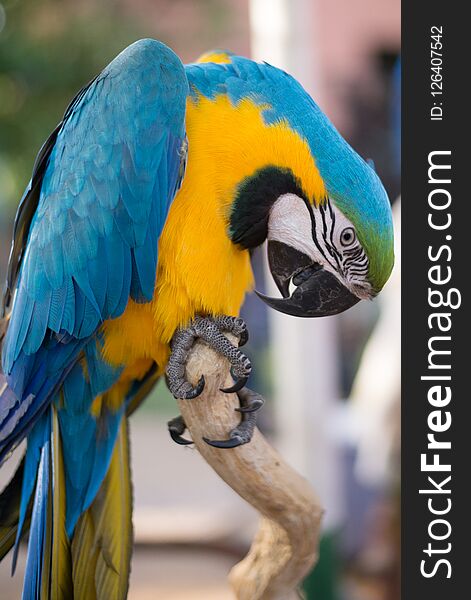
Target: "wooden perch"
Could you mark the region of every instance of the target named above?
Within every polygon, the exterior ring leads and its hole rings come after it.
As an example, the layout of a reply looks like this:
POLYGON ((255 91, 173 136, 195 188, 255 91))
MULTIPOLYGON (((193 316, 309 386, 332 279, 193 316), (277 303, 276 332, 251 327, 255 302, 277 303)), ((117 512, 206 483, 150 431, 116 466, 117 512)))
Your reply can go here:
POLYGON ((233 409, 239 405, 237 395, 221 393, 218 388, 231 386, 228 362, 202 342, 198 342, 192 350, 187 367, 187 377, 194 385, 204 373, 206 382, 204 392, 196 400, 179 400, 179 408, 198 450, 204 458, 229 486, 261 513, 262 519, 248 555, 230 571, 229 579, 238 600, 285 600, 293 597, 294 590, 311 569, 317 560, 321 518, 323 513, 320 503, 308 482, 284 462, 257 429, 250 444, 233 449, 217 449, 209 446, 202 440, 203 436, 213 439, 226 439, 230 430, 238 424, 241 415, 233 409))

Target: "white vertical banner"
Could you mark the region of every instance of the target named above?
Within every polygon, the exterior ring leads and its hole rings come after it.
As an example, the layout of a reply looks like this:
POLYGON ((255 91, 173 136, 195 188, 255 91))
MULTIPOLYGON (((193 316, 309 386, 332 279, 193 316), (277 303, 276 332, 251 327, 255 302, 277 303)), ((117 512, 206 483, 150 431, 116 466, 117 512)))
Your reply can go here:
MULTIPOLYGON (((344 511, 341 470, 342 466, 338 448, 330 430, 333 412, 339 397, 339 362, 336 318, 302 319, 288 316, 269 309, 270 336, 272 349, 275 396, 275 413, 277 433, 277 446, 290 463, 312 482, 326 510, 324 525, 329 530, 341 523, 344 511)), ((250 0, 250 14, 252 58, 259 61, 265 61, 288 72, 299 81, 318 103, 322 97, 322 77, 316 61, 316 0, 250 0)), ((266 266, 267 294, 280 295, 266 266)))

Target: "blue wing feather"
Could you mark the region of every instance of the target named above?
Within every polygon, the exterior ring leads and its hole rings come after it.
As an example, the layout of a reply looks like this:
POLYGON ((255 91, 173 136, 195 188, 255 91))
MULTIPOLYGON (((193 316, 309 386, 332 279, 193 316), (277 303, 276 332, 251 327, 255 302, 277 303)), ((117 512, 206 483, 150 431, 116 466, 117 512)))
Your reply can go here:
MULTIPOLYGON (((27 307, 32 319, 26 350, 29 355, 37 351, 49 326, 54 330, 58 328, 58 315, 65 314, 67 294, 57 295, 51 312, 50 295, 72 279, 76 282, 78 295, 84 295, 95 311, 76 312, 77 319, 86 318, 85 324, 67 322, 63 328, 71 334, 87 337, 104 319, 117 316, 123 309, 123 302, 108 302, 117 296, 115 287, 103 289, 103 280, 91 277, 87 266, 105 246, 108 263, 101 266, 104 271, 117 267, 123 278, 119 298, 130 292, 129 261, 133 250, 155 248, 168 211, 180 162, 178 151, 184 139, 185 102, 188 91, 183 66, 173 53, 158 42, 145 40, 130 46, 108 66, 77 102, 58 133, 43 180, 38 207, 31 226, 27 252, 23 261, 17 303, 23 295, 34 308, 27 307), (149 215, 156 204, 161 208, 156 230, 149 231, 149 215), (109 258, 116 246, 120 246, 123 265, 121 269, 109 258), (157 180, 160 185, 158 198, 154 194, 157 180), (167 183, 169 175, 172 182, 172 190, 167 183), (64 306, 58 305, 61 297, 64 306)), ((150 300, 153 293, 156 265, 156 251, 151 253, 153 269, 143 265, 142 260, 134 261, 138 272, 135 298, 150 300)), ((8 374, 25 341, 9 334, 6 340, 3 359, 4 369, 8 374)))
MULTIPOLYGON (((0 459, 28 432, 70 370, 91 337, 105 320, 119 316, 124 310, 130 297, 138 301, 151 301, 154 291, 157 261, 157 243, 178 184, 182 159, 180 151, 185 139, 185 112, 188 84, 183 66, 174 53, 164 45, 154 40, 140 40, 125 50, 90 84, 79 93, 67 110, 63 121, 45 145, 29 187, 38 186, 37 169, 41 168, 42 181, 22 258, 9 324, 2 351, 2 364, 9 389, 14 389, 18 400, 13 408, 7 410, 9 432, 4 431, 5 443, 0 443, 0 459), (36 361, 38 353, 47 364, 55 364, 50 382, 44 382, 36 361), (34 398, 27 410, 20 411, 19 406, 30 393, 34 398), (9 428, 17 420, 12 433, 9 428), (57 334, 55 342, 50 336, 57 334)), ((19 208, 24 213, 29 210, 28 197, 28 189, 19 208)), ((0 434, 4 424, 0 420, 0 434)))

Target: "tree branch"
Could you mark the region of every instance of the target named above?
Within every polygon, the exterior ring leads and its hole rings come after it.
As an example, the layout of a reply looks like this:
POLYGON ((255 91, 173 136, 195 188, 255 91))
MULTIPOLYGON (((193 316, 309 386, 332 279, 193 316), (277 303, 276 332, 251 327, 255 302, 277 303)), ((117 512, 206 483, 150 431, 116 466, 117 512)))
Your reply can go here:
POLYGON ((203 393, 194 400, 179 400, 180 410, 197 448, 203 457, 229 486, 262 514, 260 526, 247 556, 231 570, 229 578, 238 600, 280 600, 290 598, 293 591, 314 565, 317 559, 320 524, 323 511, 317 498, 308 482, 284 462, 257 429, 250 444, 229 450, 210 447, 202 440, 203 436, 215 439, 226 439, 230 430, 238 424, 241 415, 233 409, 239 406, 237 395, 221 393, 220 388, 231 385, 228 361, 200 341, 193 348, 187 366, 187 378, 193 383, 197 382, 201 374, 205 374, 206 384, 203 393))

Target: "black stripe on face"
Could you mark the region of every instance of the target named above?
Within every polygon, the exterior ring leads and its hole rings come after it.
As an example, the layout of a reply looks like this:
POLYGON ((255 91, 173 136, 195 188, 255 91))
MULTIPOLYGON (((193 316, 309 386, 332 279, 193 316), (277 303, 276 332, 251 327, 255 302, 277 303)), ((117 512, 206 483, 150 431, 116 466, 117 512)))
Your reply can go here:
POLYGON ((342 259, 342 254, 338 249, 335 244, 333 237, 334 233, 335 225, 336 220, 335 213, 332 208, 330 200, 328 200, 328 204, 329 212, 331 216, 331 220, 332 224, 331 223, 330 238, 331 246, 337 257, 341 262, 342 259))
POLYGON ((349 277, 355 277, 365 279, 368 272, 369 264, 368 259, 366 255, 361 247, 359 247, 356 252, 346 259, 344 263, 344 268, 349 277))
MULTIPOLYGON (((324 258, 327 264, 331 264, 323 249, 320 245, 318 241, 317 234, 317 223, 314 212, 311 205, 306 199, 305 202, 311 217, 312 227, 312 237, 317 249, 324 258)), ((333 266, 335 265, 330 265, 333 266)))
MULTIPOLYGON (((335 261, 336 265, 331 263, 331 261, 328 262, 334 268, 339 271, 341 271, 341 267, 335 246, 333 248, 327 239, 328 230, 326 218, 326 210, 327 210, 325 205, 321 205, 319 207, 323 223, 323 237, 324 243, 329 253, 335 261)), ((331 223, 330 237, 332 237, 333 227, 334 229, 335 219, 331 223)), ((330 208, 330 204, 327 199, 326 205, 330 208)))
POLYGON ((264 242, 268 233, 268 223, 270 210, 276 200, 281 196, 288 193, 293 193, 304 200, 308 206, 308 201, 299 181, 289 169, 273 166, 269 166, 257 171, 251 176, 242 181, 237 189, 229 220, 229 235, 232 242, 246 249, 254 248, 264 242))
POLYGON ((356 252, 352 254, 345 259, 342 265, 346 268, 353 264, 361 264, 363 261, 363 259, 360 260, 361 257, 363 252, 361 248, 359 247, 356 252))
POLYGON ((368 263, 364 263, 362 264, 356 264, 352 265, 351 270, 348 270, 349 273, 353 273, 356 271, 367 274, 368 268, 368 263))
POLYGON ((356 256, 361 252, 361 248, 358 246, 354 246, 353 248, 345 249, 344 251, 344 255, 349 256, 356 256))
POLYGON ((366 274, 368 270, 369 269, 366 267, 361 268, 355 268, 350 271, 349 270, 349 275, 357 275, 361 276, 366 275, 366 274))

